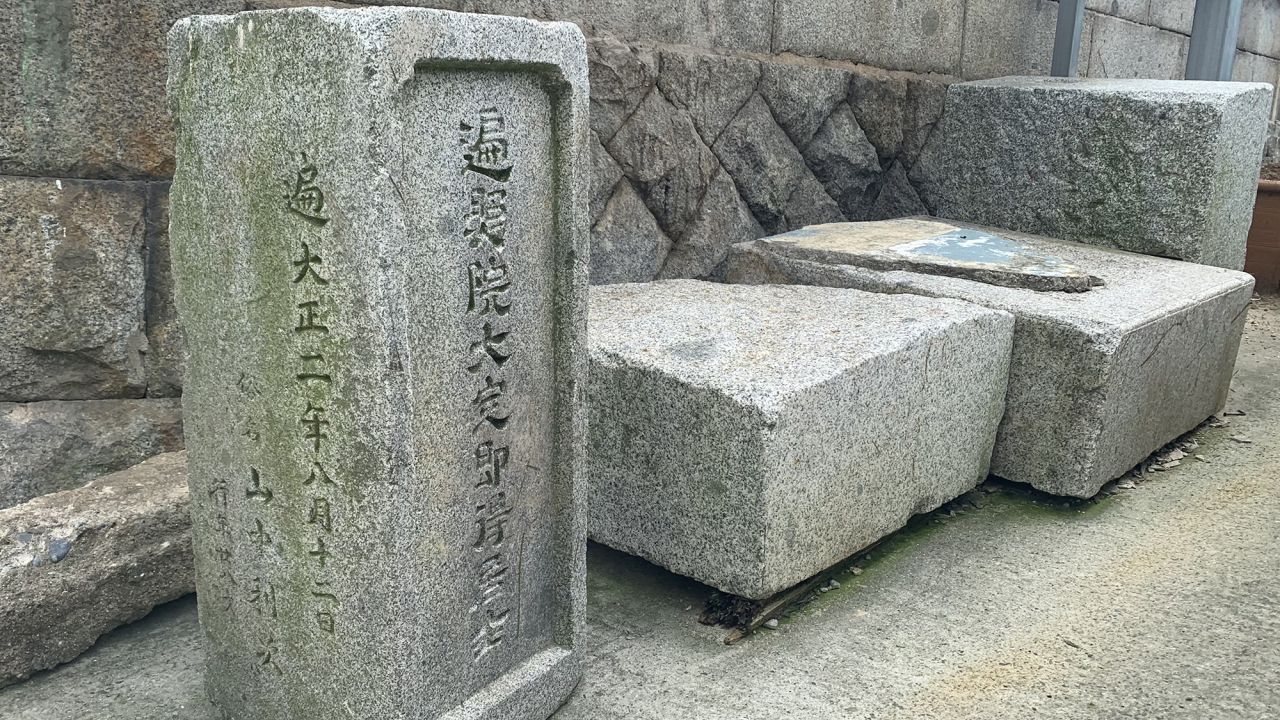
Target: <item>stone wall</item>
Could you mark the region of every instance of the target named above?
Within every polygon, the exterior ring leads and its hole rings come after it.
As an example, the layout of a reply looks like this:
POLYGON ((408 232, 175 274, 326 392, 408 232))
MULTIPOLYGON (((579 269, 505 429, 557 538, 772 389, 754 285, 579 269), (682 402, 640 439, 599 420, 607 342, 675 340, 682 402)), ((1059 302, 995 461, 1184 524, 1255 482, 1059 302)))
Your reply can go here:
MULTIPOLYGON (((594 282, 701 276, 713 269, 731 243, 816 222, 889 217, 923 210, 909 173, 942 108, 945 84, 960 79, 1047 72, 1058 5, 1050 0, 410 0, 410 4, 578 21, 591 38, 594 282)), ((180 334, 173 321, 167 268, 167 181, 173 170, 171 130, 164 100, 164 31, 183 15, 320 4, 348 7, 386 2, 315 3, 302 0, 4 0, 0 10, 0 308, 0 402, 166 397, 180 394, 180 334)), ((1090 0, 1080 67, 1089 76, 1179 77, 1185 61, 1193 0, 1090 0)), ((1276 83, 1280 73, 1280 1, 1246 0, 1236 78, 1276 83)))

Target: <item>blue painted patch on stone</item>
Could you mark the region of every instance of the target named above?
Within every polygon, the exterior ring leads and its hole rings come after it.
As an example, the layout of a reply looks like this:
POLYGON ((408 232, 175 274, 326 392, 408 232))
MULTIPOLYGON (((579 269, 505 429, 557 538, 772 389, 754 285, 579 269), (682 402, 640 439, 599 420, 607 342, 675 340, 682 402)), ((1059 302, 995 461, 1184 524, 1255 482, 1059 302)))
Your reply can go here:
POLYGON ((1059 276, 1078 274, 1079 270, 1061 258, 1043 253, 1004 237, 978 230, 961 228, 939 235, 898 245, 891 248, 893 252, 907 256, 924 256, 958 262, 1003 267, 1022 273, 1059 276))

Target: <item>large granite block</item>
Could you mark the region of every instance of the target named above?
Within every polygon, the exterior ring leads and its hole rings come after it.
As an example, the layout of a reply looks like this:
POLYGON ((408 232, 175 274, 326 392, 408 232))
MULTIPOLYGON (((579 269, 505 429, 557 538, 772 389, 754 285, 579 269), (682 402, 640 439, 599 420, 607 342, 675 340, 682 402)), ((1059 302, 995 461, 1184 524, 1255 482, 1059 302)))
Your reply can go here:
POLYGON ((738 245, 722 269, 725 280, 737 283, 796 283, 961 299, 1017 315, 1006 407, 992 461, 991 473, 1056 494, 1088 497, 1159 448, 1221 409, 1226 397, 1253 282, 1245 273, 1086 245, 923 218, 881 222, 826 225, 738 245))
POLYGON ((209 651, 208 690, 225 716, 258 720, 377 718, 543 720, 566 698, 581 676, 579 633, 585 592, 584 429, 586 287, 588 262, 587 72, 585 39, 574 25, 419 9, 297 9, 184 19, 170 34, 170 91, 178 121, 177 170, 170 193, 170 239, 178 312, 189 354, 183 394, 201 618, 209 651))
POLYGON ((958 75, 960 70, 964 29, 965 4, 949 0, 897 0, 891 3, 862 0, 780 0, 775 6, 773 52, 789 52, 804 56, 856 61, 883 68, 958 75))
POLYGON ((936 215, 1082 242, 1234 269, 1241 269, 1271 98, 1269 85, 1238 83, 1012 77, 949 86, 946 112, 913 172, 926 205, 936 215))
POLYGON ((173 170, 173 132, 164 99, 165 33, 174 21, 189 14, 234 12, 244 8, 244 0, 8 0, 0 13, 0 173, 101 178, 136 178, 168 176, 173 170))
POLYGON ((593 538, 733 594, 762 599, 806 579, 904 525, 913 514, 928 511, 976 486, 985 477, 1004 398, 1012 325, 1009 314, 959 302, 806 287, 747 287, 692 281, 595 286, 591 296, 590 471, 590 532, 593 538))
POLYGON ((191 592, 195 588, 191 554, 191 531, 184 452, 162 454, 134 467, 96 479, 81 488, 55 493, 0 511, 0 629, 0 687, 69 661, 90 648, 100 636, 120 625, 139 619, 156 606, 191 592))
POLYGON ((0 401, 63 400, 142 396, 145 390, 144 354, 147 346, 143 320, 146 253, 144 236, 146 188, 142 183, 80 181, 0 176, 0 401))
POLYGON ((174 399, 140 400, 48 401, 28 404, 0 403, 0 508, 18 504, 38 496, 77 487, 99 476, 137 464, 154 455, 183 449, 183 437, 180 401, 174 399))

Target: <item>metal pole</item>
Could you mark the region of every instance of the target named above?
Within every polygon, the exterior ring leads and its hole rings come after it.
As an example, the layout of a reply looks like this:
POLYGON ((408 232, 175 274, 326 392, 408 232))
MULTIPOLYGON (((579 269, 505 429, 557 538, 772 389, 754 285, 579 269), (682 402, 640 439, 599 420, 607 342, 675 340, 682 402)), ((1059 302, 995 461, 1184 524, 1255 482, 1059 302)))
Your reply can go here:
POLYGON ((1231 79, 1241 14, 1242 0, 1196 0, 1192 32, 1189 47, 1185 75, 1187 80, 1212 80, 1223 81, 1231 79))
POLYGON ((1058 77, 1074 77, 1077 73, 1085 7, 1084 0, 1060 0, 1059 5, 1054 46, 1052 60, 1051 75, 1058 77))

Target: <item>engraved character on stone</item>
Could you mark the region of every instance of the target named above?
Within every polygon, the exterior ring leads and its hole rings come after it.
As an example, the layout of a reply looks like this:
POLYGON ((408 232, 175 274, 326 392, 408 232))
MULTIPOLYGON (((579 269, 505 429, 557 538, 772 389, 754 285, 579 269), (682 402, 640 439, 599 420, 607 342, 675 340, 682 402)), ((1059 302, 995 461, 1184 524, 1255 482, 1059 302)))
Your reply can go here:
POLYGON ((479 604, 471 608, 472 613, 477 611, 481 605, 488 606, 504 598, 506 581, 509 568, 501 554, 496 554, 484 559, 479 568, 479 584, 481 592, 481 599, 479 604))
POLYGON ((511 285, 508 266, 499 253, 488 255, 485 261, 472 262, 469 266, 469 312, 477 311, 482 315, 492 312, 498 315, 505 315, 510 311, 511 302, 507 294, 511 285))
POLYGON ((299 314, 298 323, 294 331, 299 333, 309 331, 321 332, 327 334, 330 329, 319 322, 319 316, 320 312, 319 307, 320 303, 317 299, 298 303, 296 306, 298 310, 303 311, 299 314))
POLYGON ((496 447, 492 441, 486 441, 477 446, 475 453, 477 470, 482 470, 483 479, 479 480, 475 487, 491 487, 495 488, 500 485, 503 469, 507 466, 509 458, 509 447, 496 447))
POLYGON ((319 170, 309 159, 306 153, 302 153, 303 166, 297 171, 294 186, 291 192, 285 196, 288 209, 319 225, 327 223, 329 219, 326 214, 326 206, 324 194, 316 184, 319 170))
POLYGON ((477 504, 475 521, 477 528, 477 535, 472 547, 478 550, 501 547, 505 539, 505 527, 510 518, 512 510, 507 501, 505 492, 500 491, 492 494, 486 502, 477 504))
POLYGON ((322 441, 327 440, 329 436, 325 433, 325 429, 330 423, 325 418, 325 407, 315 407, 309 400, 300 422, 305 430, 303 438, 307 440, 313 440, 315 452, 320 452, 322 441))
POLYGON ((327 532, 332 531, 331 507, 328 498, 317 497, 313 497, 307 523, 317 525, 327 532))
POLYGON ((473 427, 473 432, 477 430, 487 422, 495 429, 500 430, 505 429, 509 421, 510 413, 501 411, 499 407, 506 388, 506 381, 496 380, 491 376, 485 376, 485 386, 478 391, 471 404, 480 411, 481 419, 473 427))
POLYGON ((473 660, 478 661, 501 645, 505 632, 505 626, 510 611, 504 610, 499 613, 489 613, 489 617, 483 622, 480 630, 473 639, 473 660))
POLYGON ((245 497, 248 499, 256 499, 260 500, 265 504, 270 504, 274 496, 273 492, 267 487, 263 485, 259 471, 255 468, 250 468, 250 484, 245 491, 245 497))
POLYGON ((303 354, 299 356, 303 371, 296 374, 296 379, 302 382, 314 381, 328 384, 332 382, 332 378, 330 374, 318 371, 324 369, 324 356, 319 353, 313 353, 309 354, 303 354))
POLYGON ((470 242, 471 248, 480 248, 485 240, 494 248, 501 248, 505 241, 505 232, 507 220, 507 210, 506 203, 507 191, 503 189, 489 191, 481 185, 471 189, 470 198, 470 208, 466 217, 464 235, 470 242))
POLYGON ((273 583, 268 582, 264 583, 261 578, 255 577, 250 584, 248 602, 260 616, 265 614, 272 618, 277 618, 276 593, 273 583))
POLYGON ((505 130, 505 119, 494 106, 480 110, 478 125, 473 125, 464 121, 459 124, 461 142, 464 147, 463 157, 467 163, 465 170, 488 177, 499 182, 508 182, 512 168, 509 156, 509 148, 505 130))
POLYGON ((479 359, 467 368, 472 372, 479 372, 482 368, 487 357, 496 367, 501 368, 514 352, 504 346, 510 334, 509 332, 502 332, 494 333, 491 323, 486 322, 483 326, 484 336, 483 340, 471 344, 470 351, 474 355, 480 355, 479 359))
POLYGON ((308 478, 302 482, 306 486, 323 485, 332 486, 337 485, 331 479, 320 463, 313 463, 308 478))
POLYGON ((298 270, 292 282, 296 284, 309 279, 318 285, 327 286, 329 281, 318 273, 316 268, 323 264, 323 260, 311 251, 308 243, 302 241, 302 258, 291 263, 298 270))

